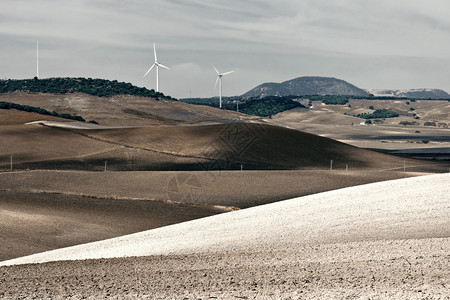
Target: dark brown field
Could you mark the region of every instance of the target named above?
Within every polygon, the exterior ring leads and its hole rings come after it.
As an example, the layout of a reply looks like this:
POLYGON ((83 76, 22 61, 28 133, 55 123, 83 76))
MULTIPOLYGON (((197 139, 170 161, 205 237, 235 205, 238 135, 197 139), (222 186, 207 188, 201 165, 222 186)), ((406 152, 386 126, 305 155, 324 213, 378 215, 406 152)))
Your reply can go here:
POLYGON ((142 200, 127 200, 94 198, 63 194, 53 194, 0 191, 0 226, 1 230, 0 261, 58 248, 110 238, 199 218, 223 212, 223 210, 207 207, 202 207, 142 200))

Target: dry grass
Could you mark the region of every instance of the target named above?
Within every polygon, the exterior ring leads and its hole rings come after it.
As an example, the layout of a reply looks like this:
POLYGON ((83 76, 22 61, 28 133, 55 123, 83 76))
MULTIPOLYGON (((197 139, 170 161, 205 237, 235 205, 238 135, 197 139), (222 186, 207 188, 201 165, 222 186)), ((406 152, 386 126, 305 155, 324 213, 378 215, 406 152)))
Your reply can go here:
POLYGON ((206 106, 194 106, 182 102, 169 100, 157 101, 155 99, 131 96, 117 96, 110 98, 99 97, 83 94, 68 94, 64 95, 39 93, 35 94, 19 93, 13 93, 11 94, 0 94, 0 101, 12 102, 24 105, 36 106, 41 107, 50 111, 54 110, 60 113, 68 113, 76 115, 80 115, 87 120, 95 120, 103 125, 122 126, 145 126, 159 124, 168 124, 191 123, 210 121, 250 119, 252 117, 246 115, 230 111, 226 111, 206 106))

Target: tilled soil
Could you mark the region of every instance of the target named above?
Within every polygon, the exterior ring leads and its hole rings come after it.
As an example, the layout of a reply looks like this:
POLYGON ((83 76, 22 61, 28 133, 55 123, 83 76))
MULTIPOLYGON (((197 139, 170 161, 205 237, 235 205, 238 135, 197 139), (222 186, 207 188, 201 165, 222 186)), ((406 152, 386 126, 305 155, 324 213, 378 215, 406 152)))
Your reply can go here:
POLYGON ((105 298, 128 299, 142 298, 153 299, 360 299, 450 299, 450 238, 443 239, 391 240, 299 246, 291 249, 240 251, 220 253, 91 260, 54 262, 41 264, 0 267, 0 297, 8 299, 96 299, 105 298))
POLYGON ((210 207, 202 207, 142 200, 129 200, 94 198, 70 195, 0 191, 0 261, 58 248, 110 238, 208 216, 223 212, 223 211, 210 207))

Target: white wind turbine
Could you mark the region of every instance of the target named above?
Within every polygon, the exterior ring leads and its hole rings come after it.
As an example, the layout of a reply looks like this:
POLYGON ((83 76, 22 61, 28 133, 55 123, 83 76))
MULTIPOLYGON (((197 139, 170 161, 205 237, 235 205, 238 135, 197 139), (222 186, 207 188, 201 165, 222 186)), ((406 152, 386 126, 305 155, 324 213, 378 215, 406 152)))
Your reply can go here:
POLYGON ((37 39, 36 48, 36 60, 37 58, 36 65, 36 78, 39 78, 39 42, 37 39))
POLYGON ((155 43, 153 43, 154 51, 154 63, 150 68, 145 74, 143 77, 145 77, 156 65, 156 91, 159 92, 159 67, 161 67, 169 70, 169 68, 159 63, 157 60, 156 50, 155 43))
POLYGON ((222 77, 229 74, 235 72, 233 71, 226 72, 221 74, 213 64, 213 67, 216 72, 218 76, 216 80, 214 88, 216 87, 218 82, 219 82, 219 107, 222 108, 222 77))

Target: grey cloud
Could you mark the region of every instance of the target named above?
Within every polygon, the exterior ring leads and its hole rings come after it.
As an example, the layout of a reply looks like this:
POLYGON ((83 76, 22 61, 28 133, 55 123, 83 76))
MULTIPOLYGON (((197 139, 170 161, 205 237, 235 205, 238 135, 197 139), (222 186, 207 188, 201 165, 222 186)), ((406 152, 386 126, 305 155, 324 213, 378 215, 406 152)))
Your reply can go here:
POLYGON ((366 88, 378 87, 401 88, 427 85, 450 90, 450 84, 442 78, 448 78, 450 42, 447 37, 450 26, 445 12, 450 10, 450 3, 440 0, 421 1, 355 0, 283 0, 279 1, 257 0, 246 1, 166 0, 90 0, 66 1, 44 0, 4 0, 0 14, 0 56, 1 62, 0 77, 23 78, 33 76, 35 40, 40 39, 42 46, 42 76, 76 76, 99 77, 128 81, 141 86, 154 87, 153 77, 143 79, 142 75, 152 57, 152 43, 156 42, 160 58, 173 69, 161 74, 161 85, 164 92, 176 97, 186 97, 191 90, 194 96, 211 96, 216 93, 211 89, 215 79, 211 66, 212 62, 225 69, 237 69, 224 83, 226 95, 239 94, 265 81, 281 81, 304 75, 319 75, 340 77, 366 88))

